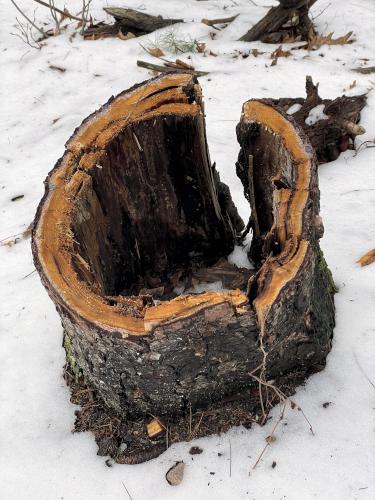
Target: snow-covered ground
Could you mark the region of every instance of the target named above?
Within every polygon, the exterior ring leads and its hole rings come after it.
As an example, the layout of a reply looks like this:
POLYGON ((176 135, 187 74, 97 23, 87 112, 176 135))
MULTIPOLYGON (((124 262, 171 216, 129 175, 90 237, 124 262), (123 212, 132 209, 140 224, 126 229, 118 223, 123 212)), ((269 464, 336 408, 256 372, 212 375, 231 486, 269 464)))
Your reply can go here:
MULTIPOLYGON (((270 446, 256 469, 252 470, 281 408, 273 409, 274 418, 263 428, 255 426, 250 430, 233 429, 226 434, 174 445, 158 459, 136 466, 116 465, 108 469, 104 458, 96 456, 97 447, 91 434, 71 434, 75 408, 69 401, 69 392, 61 376, 64 357, 60 320, 33 267, 29 239, 0 250, 0 500, 80 500, 115 499, 152 500, 289 499, 366 500, 375 498, 375 389, 367 379, 375 383, 375 264, 361 269, 356 260, 375 246, 375 150, 362 147, 358 154, 348 151, 336 161, 320 167, 321 209, 325 230, 322 246, 340 292, 336 296, 337 318, 333 348, 324 371, 311 377, 294 397, 314 427, 313 437, 299 411, 288 409, 284 423, 276 431, 276 441, 270 446), (184 481, 177 487, 170 487, 163 476, 176 460, 186 461, 184 481), (193 443, 205 450, 193 458, 188 452, 193 443)), ((375 87, 375 75, 354 74, 350 69, 366 63, 375 66, 375 2, 371 0, 319 0, 312 10, 319 33, 341 36, 353 29, 356 40, 352 45, 324 46, 315 52, 295 51, 271 67, 270 53, 277 47, 256 42, 249 44, 235 41, 264 13, 271 0, 257 1, 258 6, 247 0, 133 0, 127 0, 127 6, 171 17, 183 17, 190 22, 178 28, 180 35, 189 34, 203 42, 218 56, 190 55, 196 68, 211 72, 200 80, 205 96, 210 153, 224 180, 229 184, 243 218, 248 218, 248 210, 234 166, 238 150, 234 131, 244 101, 252 97, 303 96, 306 73, 319 82, 322 97, 336 97, 346 89, 347 94, 361 93, 375 87), (242 14, 212 41, 208 33, 213 30, 198 21, 202 18, 224 17, 238 13, 242 14), (237 50, 247 51, 253 47, 265 52, 257 57, 234 57, 237 50)), ((63 145, 82 119, 117 93, 151 76, 148 71, 136 67, 137 58, 152 60, 138 44, 146 39, 83 41, 79 35, 70 40, 74 23, 60 36, 48 39, 41 51, 32 49, 13 36, 16 12, 9 0, 0 0, 1 103, 0 108, 0 240, 23 231, 31 221, 44 189, 43 180, 63 151, 63 145), (50 64, 66 68, 65 73, 49 69, 50 64), (11 202, 16 195, 25 195, 21 200, 11 202)), ((375 139, 375 93, 370 91, 361 122, 368 132, 357 142, 375 139)), ((105 19, 104 1, 94 0, 92 14, 98 20, 105 19)), ((36 10, 36 19, 47 20, 48 12, 42 6, 36 10)), ((79 0, 65 2, 73 13, 79 12, 79 0)), ((29 0, 18 1, 31 15, 34 4, 29 0)), ((124 1, 113 1, 119 7, 124 1)))

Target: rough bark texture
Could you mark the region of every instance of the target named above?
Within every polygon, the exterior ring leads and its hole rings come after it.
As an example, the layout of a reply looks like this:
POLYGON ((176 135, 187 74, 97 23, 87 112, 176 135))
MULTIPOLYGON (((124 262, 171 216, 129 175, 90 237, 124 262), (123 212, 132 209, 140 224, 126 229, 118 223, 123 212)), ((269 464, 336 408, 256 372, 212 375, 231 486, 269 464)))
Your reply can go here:
POLYGON ((317 0, 279 0, 279 5, 270 9, 265 16, 244 35, 238 40, 247 42, 259 40, 266 43, 280 43, 290 41, 308 41, 315 33, 313 24, 309 17, 309 9, 317 0))
POLYGON ((314 85, 310 76, 306 76, 306 98, 283 98, 269 100, 275 105, 280 107, 283 111, 288 112, 293 118, 302 128, 309 139, 316 153, 319 163, 323 163, 336 160, 342 151, 353 148, 355 136, 364 134, 365 130, 357 124, 360 120, 360 114, 366 103, 367 98, 366 94, 348 97, 344 95, 333 100, 329 99, 323 99, 319 96, 318 89, 318 84, 314 85), (320 119, 310 121, 309 116, 312 110, 317 109, 317 105, 320 109, 319 113, 326 118, 320 119))
POLYGON ((125 36, 129 33, 135 36, 140 36, 151 33, 156 30, 178 23, 185 22, 181 19, 167 19, 160 16, 154 16, 129 8, 104 7, 104 11, 106 12, 115 18, 115 22, 113 25, 109 25, 102 23, 90 27, 86 29, 84 34, 85 38, 96 38, 108 36, 114 36, 120 33, 125 36))
POLYGON ((272 376, 276 384, 287 374, 298 372, 306 375, 322 367, 329 349, 334 322, 333 282, 319 247, 322 225, 319 216, 319 196, 316 161, 313 150, 303 132, 293 120, 270 102, 250 101, 244 105, 238 136, 241 148, 237 170, 251 205, 254 237, 250 252, 257 268, 248 282, 222 262, 213 265, 232 250, 236 237, 243 226, 229 194, 209 160, 200 87, 192 75, 171 74, 145 82, 119 95, 84 121, 67 144, 65 154, 46 179, 46 192, 37 212, 32 241, 35 265, 61 317, 64 328, 64 344, 70 369, 78 378, 81 374, 107 407, 123 417, 132 419, 152 415, 171 418, 212 405, 251 386, 255 375, 265 380, 272 376), (221 271, 241 288, 227 292, 208 292, 170 298, 177 277, 191 272, 196 276, 215 276, 221 271), (154 300, 153 292, 157 289, 163 301, 154 300))

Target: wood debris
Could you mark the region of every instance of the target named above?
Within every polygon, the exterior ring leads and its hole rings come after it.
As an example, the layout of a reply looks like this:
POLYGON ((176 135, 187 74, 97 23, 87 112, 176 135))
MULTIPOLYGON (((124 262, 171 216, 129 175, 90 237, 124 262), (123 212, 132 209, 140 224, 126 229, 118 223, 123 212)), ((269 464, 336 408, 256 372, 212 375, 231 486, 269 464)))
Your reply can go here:
POLYGON ((372 250, 368 252, 364 255, 357 261, 361 266, 362 267, 366 266, 374 262, 375 260, 375 249, 372 250))

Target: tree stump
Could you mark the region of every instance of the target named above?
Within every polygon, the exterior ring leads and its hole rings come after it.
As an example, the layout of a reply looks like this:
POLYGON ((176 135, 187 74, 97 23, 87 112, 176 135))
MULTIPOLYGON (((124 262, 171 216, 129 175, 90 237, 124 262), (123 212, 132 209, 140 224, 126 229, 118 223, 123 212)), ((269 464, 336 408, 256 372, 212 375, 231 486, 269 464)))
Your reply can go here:
POLYGON ((333 282, 319 246, 323 230, 319 214, 319 194, 315 154, 302 129, 278 107, 269 102, 258 100, 249 101, 244 106, 238 133, 241 149, 237 169, 251 206, 254 237, 250 252, 257 268, 250 276, 248 270, 228 271, 228 264, 215 265, 230 253, 243 226, 229 193, 210 162, 207 145, 201 90, 195 78, 188 74, 169 74, 148 81, 118 95, 84 121, 67 143, 65 153, 46 179, 46 191, 37 211, 32 242, 35 264, 43 282, 60 315, 64 329, 64 345, 71 370, 85 380, 111 410, 128 420, 151 415, 169 418, 207 407, 254 385, 256 375, 264 380, 270 377, 277 383, 281 376, 298 371, 305 375, 321 368, 330 349, 334 323, 333 282), (207 275, 211 269, 234 274, 235 280, 227 282, 228 291, 173 296, 175 289, 192 275, 207 275))
POLYGON ((354 149, 354 141, 357 136, 365 133, 365 129, 357 123, 360 121, 361 112, 365 105, 367 100, 366 94, 351 96, 344 95, 333 100, 329 99, 323 99, 319 96, 318 89, 319 84, 314 85, 311 76, 306 76, 306 98, 289 98, 271 99, 270 103, 279 107, 292 116, 295 121, 300 125, 310 141, 315 151, 319 163, 324 163, 336 160, 340 153, 348 149, 354 149))
POLYGON ((259 40, 266 43, 277 43, 301 41, 307 41, 316 34, 313 24, 309 17, 309 10, 317 0, 279 0, 279 5, 271 8, 264 17, 257 23, 244 35, 238 40, 249 42, 259 40))

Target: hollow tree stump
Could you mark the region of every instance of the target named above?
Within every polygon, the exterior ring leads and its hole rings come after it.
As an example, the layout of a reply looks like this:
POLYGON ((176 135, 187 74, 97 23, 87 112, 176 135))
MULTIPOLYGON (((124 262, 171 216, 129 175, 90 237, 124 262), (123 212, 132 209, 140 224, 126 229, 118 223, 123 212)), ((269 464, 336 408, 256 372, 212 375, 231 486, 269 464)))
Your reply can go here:
POLYGON ((252 209, 254 236, 250 254, 258 267, 242 289, 170 297, 177 276, 211 266, 230 253, 243 226, 227 189, 209 161, 201 90, 195 78, 186 74, 169 74, 145 82, 119 95, 85 120, 67 143, 65 154, 47 177, 45 194, 36 214, 32 244, 35 263, 43 282, 61 317, 64 329, 64 344, 70 369, 83 375, 86 382, 113 411, 127 419, 150 415, 171 417, 206 407, 226 397, 248 389, 254 382, 254 375, 278 381, 281 376, 298 370, 305 375, 322 367, 330 347, 334 323, 333 282, 319 246, 323 230, 319 214, 319 195, 316 160, 311 145, 300 127, 278 107, 263 101, 249 101, 244 106, 238 133, 241 150, 237 168, 252 209), (159 301, 153 294, 159 289, 159 301))
POLYGON ((279 0, 279 5, 271 8, 264 17, 257 23, 244 35, 238 40, 249 42, 259 40, 266 43, 278 43, 300 41, 307 41, 316 34, 313 23, 309 17, 309 10, 317 0, 279 0))

